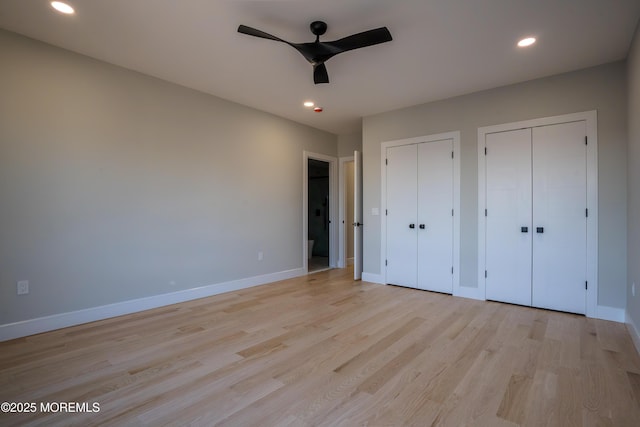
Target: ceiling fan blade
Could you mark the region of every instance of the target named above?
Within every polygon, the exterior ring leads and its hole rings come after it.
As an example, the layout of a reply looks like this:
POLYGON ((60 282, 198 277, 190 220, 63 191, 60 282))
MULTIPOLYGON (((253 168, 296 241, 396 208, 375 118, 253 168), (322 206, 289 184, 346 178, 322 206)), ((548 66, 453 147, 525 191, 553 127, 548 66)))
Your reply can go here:
POLYGON ((321 64, 314 65, 314 71, 313 75, 315 84, 324 83, 329 83, 329 80, 327 71, 326 67, 324 63, 319 63, 321 64))
POLYGON ((258 30, 254 28, 243 25, 239 25, 237 32, 257 37, 283 42, 289 44, 288 42, 277 37, 262 31, 258 30))
POLYGON ((391 41, 392 37, 389 31, 386 27, 379 27, 381 28, 374 29, 356 34, 334 41, 323 43, 338 49, 342 52, 374 45, 391 41))

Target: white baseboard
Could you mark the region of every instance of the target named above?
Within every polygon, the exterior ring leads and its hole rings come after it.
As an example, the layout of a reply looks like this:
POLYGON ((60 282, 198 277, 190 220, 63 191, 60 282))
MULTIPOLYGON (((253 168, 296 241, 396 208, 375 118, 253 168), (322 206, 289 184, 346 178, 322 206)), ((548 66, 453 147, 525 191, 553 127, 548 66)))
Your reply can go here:
POLYGON ((261 285, 304 275, 306 274, 303 268, 290 270, 219 283, 180 291, 121 302, 64 313, 0 325, 0 342, 58 329, 133 313, 169 305, 261 285))
POLYGON ((613 321, 623 323, 625 323, 625 309, 598 305, 596 308, 596 314, 595 318, 605 320, 613 321))
POLYGON ((640 331, 628 313, 626 315, 626 325, 633 342, 638 353, 639 355, 640 353, 640 331))
POLYGON ((384 280, 383 275, 364 272, 362 274, 362 281, 363 281, 380 284, 384 284, 384 280))

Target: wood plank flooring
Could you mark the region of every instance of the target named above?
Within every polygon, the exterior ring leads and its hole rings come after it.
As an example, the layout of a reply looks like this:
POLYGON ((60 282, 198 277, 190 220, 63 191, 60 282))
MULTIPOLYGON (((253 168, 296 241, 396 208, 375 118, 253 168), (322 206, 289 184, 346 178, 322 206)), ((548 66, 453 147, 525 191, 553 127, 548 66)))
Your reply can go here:
POLYGON ((477 301, 409 289, 352 281, 351 270, 331 270, 285 281, 6 342, 0 344, 0 402, 35 402, 39 411, 29 414, 0 413, 1 426, 45 425, 302 426, 519 426, 640 426, 640 360, 624 325, 567 314, 497 303, 477 301), (41 402, 98 402, 99 412, 40 412, 41 402))

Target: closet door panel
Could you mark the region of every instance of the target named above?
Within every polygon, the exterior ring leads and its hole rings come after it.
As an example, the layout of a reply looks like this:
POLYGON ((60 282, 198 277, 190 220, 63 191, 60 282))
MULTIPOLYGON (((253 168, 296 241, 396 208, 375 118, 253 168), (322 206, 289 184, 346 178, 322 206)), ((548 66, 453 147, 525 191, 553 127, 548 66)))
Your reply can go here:
POLYGON ((486 299, 531 306, 532 226, 532 216, 531 193, 532 189, 531 150, 531 129, 522 129, 486 135, 486 204, 487 208, 486 225, 486 299))
POLYGON ((453 206, 453 139, 418 144, 418 151, 418 287, 427 290, 452 294, 453 290, 453 220, 452 212, 453 206))
POLYGON ((533 128, 533 225, 534 229, 533 244, 533 306, 583 314, 586 310, 586 292, 585 288, 586 266, 586 147, 585 143, 586 127, 585 121, 533 128))
POLYGON ((391 147, 387 149, 387 212, 387 256, 386 279, 387 283, 411 287, 417 287, 417 232, 418 228, 417 219, 417 145, 406 145, 404 146, 391 147))

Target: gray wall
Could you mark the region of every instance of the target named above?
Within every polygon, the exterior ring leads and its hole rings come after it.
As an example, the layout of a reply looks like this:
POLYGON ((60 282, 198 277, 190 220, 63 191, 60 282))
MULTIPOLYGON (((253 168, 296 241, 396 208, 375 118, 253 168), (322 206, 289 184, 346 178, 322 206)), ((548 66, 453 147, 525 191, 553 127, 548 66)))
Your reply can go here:
POLYGON ((380 216, 371 216, 371 209, 381 205, 380 143, 386 141, 459 130, 461 135, 461 286, 477 287, 477 127, 492 125, 590 110, 598 110, 599 180, 599 305, 621 308, 625 307, 626 277, 626 207, 627 193, 626 160, 627 142, 626 69, 624 61, 485 91, 363 118, 364 186, 364 273, 380 274, 380 216))
POLYGON ((0 30, 0 256, 0 325, 17 321, 302 267, 302 150, 337 156, 337 136, 232 103, 0 30), (30 280, 31 293, 24 296, 16 296, 16 280, 30 280), (258 261, 258 251, 264 251, 264 261, 258 261))
POLYGON ((362 151, 362 135, 361 131, 356 133, 348 134, 342 134, 338 135, 338 157, 348 157, 353 156, 354 150, 362 151))
POLYGON ((628 163, 628 245, 628 279, 627 302, 627 314, 633 321, 636 327, 640 327, 640 24, 638 25, 628 58, 628 124, 629 134, 628 155, 627 159, 628 163), (634 298, 631 293, 631 283, 636 285, 636 294, 634 298))

